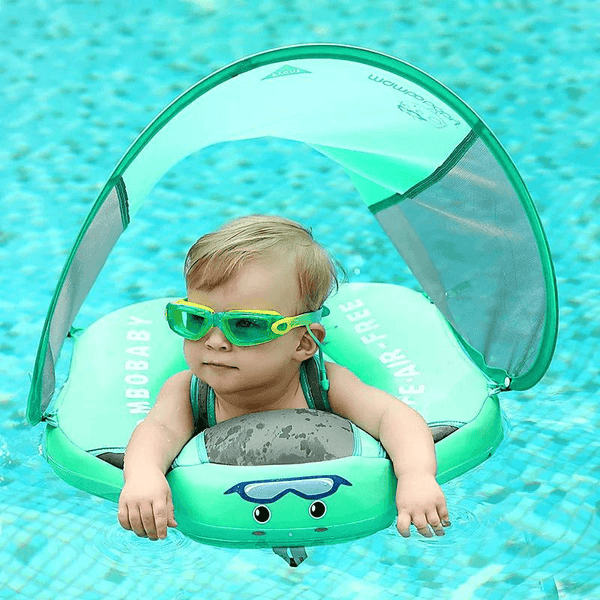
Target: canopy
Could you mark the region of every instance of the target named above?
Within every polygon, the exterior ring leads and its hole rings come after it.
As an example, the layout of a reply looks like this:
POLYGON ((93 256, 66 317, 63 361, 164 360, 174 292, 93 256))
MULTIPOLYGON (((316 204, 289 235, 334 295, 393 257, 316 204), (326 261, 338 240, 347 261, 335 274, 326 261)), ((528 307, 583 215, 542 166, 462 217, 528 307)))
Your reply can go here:
POLYGON ((428 75, 399 59, 366 49, 329 44, 311 44, 270 50, 235 62, 200 81, 175 100, 141 133, 116 167, 91 210, 67 260, 48 311, 34 370, 27 414, 31 424, 39 422, 55 391, 55 364, 64 341, 81 306, 119 236, 125 230, 155 183, 174 165, 192 153, 216 143, 269 136, 307 143, 345 168, 363 200, 429 296, 449 322, 468 353, 489 378, 505 389, 526 389, 538 382, 548 367, 555 345, 557 330, 557 290, 552 263, 542 226, 529 194, 511 159, 485 124, 461 99, 428 75))

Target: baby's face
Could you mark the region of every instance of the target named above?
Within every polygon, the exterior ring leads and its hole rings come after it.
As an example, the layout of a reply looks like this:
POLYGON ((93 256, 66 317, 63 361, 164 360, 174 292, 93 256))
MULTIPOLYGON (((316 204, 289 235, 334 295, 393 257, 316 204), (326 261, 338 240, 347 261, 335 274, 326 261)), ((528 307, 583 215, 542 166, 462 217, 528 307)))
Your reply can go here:
MULTIPOLYGON (((215 327, 198 341, 185 340, 184 345, 185 358, 191 370, 197 377, 206 382, 219 394, 251 394, 261 388, 267 388, 298 367, 295 350, 306 331, 305 327, 299 327, 272 341, 254 346, 238 347, 229 342, 221 330, 215 327)), ((192 302, 207 306, 218 312, 240 309, 267 310, 276 311, 286 317, 298 314, 300 303, 296 267, 290 259, 274 257, 253 261, 246 265, 227 283, 210 291, 188 290, 188 299, 192 302)))

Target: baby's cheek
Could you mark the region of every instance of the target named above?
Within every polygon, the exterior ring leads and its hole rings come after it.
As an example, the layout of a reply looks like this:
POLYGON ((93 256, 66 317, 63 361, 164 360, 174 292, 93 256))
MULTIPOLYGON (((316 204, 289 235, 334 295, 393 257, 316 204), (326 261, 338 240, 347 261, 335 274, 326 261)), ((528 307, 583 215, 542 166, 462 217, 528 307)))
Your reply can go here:
POLYGON ((184 340, 183 350, 184 352, 184 357, 189 367, 193 368, 194 365, 198 363, 199 357, 199 353, 198 342, 188 340, 184 340))

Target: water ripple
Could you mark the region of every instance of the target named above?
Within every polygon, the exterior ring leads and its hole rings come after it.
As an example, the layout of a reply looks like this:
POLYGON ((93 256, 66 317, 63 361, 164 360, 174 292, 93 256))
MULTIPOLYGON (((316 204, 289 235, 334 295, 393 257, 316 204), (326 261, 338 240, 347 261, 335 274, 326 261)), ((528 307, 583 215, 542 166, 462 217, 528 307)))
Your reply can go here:
POLYGON ((151 571, 157 569, 163 570, 171 566, 175 566, 179 569, 188 565, 198 565, 205 561, 206 547, 197 544, 176 530, 170 529, 166 540, 154 541, 138 537, 131 532, 123 529, 118 525, 111 525, 103 532, 96 535, 90 544, 86 545, 86 553, 99 560, 106 565, 120 570, 141 569, 151 571))
POLYGON ((433 544, 448 546, 459 545, 463 543, 468 542, 476 538, 481 539, 487 535, 488 525, 479 518, 477 514, 462 504, 453 504, 451 512, 451 527, 446 528, 446 535, 441 537, 435 536, 431 538, 426 538, 417 534, 417 541, 421 543, 430 545, 433 544))

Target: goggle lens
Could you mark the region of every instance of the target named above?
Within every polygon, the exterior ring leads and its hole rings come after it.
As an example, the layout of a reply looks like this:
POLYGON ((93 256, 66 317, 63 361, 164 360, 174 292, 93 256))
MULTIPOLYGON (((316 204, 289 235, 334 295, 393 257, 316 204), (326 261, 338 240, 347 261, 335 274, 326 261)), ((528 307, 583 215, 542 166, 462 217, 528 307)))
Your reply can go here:
POLYGON ((168 303, 166 310, 166 317, 169 325, 172 330, 179 335, 187 339, 194 340, 200 339, 207 333, 210 326, 210 322, 205 315, 199 314, 190 307, 168 303))
POLYGON ((186 311, 187 312, 182 312, 182 318, 184 330, 193 336, 196 337, 196 336, 203 337, 207 324, 207 320, 205 316, 191 313, 186 311))
POLYGON ((258 316, 224 316, 222 320, 223 324, 231 335, 232 339, 238 340, 238 342, 254 344, 263 341, 268 341, 276 337, 271 330, 271 325, 275 319, 256 315, 258 316))

